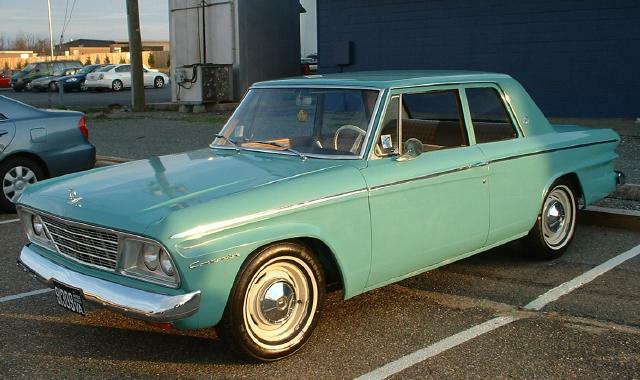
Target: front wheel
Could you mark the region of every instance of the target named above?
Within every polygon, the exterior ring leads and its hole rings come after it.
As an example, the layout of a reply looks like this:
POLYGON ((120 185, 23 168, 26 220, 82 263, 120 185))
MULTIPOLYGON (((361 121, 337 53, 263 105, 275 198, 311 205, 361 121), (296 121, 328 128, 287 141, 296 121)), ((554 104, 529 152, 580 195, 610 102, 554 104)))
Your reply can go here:
POLYGON ((300 349, 308 339, 318 321, 325 294, 325 279, 323 269, 310 249, 297 243, 277 243, 251 255, 240 271, 221 322, 216 329, 221 338, 242 356, 262 361, 273 361, 290 355, 300 349))
POLYGON ((525 239, 527 244, 530 249, 532 254, 541 259, 554 259, 560 257, 566 250, 574 237, 577 205, 575 193, 571 185, 568 183, 560 181, 553 184, 547 194, 544 200, 541 211, 534 226, 525 239))

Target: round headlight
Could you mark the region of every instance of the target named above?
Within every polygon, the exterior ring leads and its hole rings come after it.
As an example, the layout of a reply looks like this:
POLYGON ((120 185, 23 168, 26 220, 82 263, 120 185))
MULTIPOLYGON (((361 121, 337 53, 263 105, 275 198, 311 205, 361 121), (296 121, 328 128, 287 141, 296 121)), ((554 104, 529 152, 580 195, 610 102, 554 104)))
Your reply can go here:
POLYGON ((143 260, 145 265, 150 271, 154 271, 158 268, 160 257, 160 248, 156 246, 152 245, 145 244, 143 247, 143 260))
POLYGON ((45 233, 44 225, 39 215, 34 215, 32 218, 32 224, 33 232, 39 237, 43 237, 45 233))
POLYGON ((162 269, 163 272, 168 276, 173 276, 174 274, 174 270, 173 265, 167 252, 163 250, 160 255, 160 265, 162 269))

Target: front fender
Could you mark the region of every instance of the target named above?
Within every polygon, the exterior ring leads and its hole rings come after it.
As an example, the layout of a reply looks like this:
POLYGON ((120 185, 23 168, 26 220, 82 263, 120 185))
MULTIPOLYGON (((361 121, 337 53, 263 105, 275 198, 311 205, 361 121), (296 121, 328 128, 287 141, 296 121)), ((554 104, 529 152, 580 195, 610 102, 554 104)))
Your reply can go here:
POLYGON ((361 293, 364 288, 369 274, 371 259, 371 234, 366 192, 361 197, 340 202, 336 205, 314 208, 291 214, 252 223, 195 239, 174 242, 169 248, 176 253, 176 258, 181 268, 181 277, 188 289, 201 289, 201 305, 199 313, 177 325, 183 328, 201 328, 217 324, 222 316, 230 293, 240 268, 252 252, 271 243, 303 237, 318 239, 330 248, 342 276, 345 299, 361 293))

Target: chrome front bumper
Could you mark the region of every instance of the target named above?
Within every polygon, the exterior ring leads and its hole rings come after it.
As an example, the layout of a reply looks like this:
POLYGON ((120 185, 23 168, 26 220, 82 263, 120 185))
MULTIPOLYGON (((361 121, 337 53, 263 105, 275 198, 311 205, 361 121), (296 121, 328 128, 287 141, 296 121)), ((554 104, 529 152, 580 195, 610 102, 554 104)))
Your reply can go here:
POLYGON ((198 311, 200 302, 200 291, 177 295, 165 295, 141 290, 117 284, 112 282, 89 276, 70 270, 47 259, 35 252, 28 246, 24 246, 17 261, 24 270, 30 272, 39 280, 52 289, 54 280, 65 285, 82 290, 86 301, 99 305, 134 318, 152 322, 170 322, 185 318, 194 314, 198 311))

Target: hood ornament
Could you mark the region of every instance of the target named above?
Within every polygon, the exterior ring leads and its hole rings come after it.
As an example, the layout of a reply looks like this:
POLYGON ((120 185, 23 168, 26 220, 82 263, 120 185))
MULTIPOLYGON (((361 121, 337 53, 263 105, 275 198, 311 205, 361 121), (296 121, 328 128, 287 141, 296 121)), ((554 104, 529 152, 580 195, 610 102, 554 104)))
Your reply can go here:
POLYGON ((84 199, 82 197, 78 196, 77 192, 73 189, 69 189, 68 192, 68 203, 74 206, 81 207, 83 206, 80 202, 84 199))

